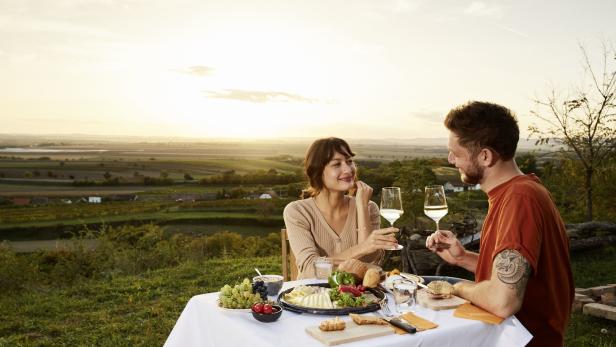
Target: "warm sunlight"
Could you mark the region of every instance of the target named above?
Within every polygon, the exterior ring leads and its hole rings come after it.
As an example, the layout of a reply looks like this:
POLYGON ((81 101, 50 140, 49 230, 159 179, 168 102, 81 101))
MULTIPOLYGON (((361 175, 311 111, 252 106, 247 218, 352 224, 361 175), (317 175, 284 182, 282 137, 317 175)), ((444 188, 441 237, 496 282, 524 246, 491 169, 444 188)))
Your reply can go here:
MULTIPOLYGON (((447 136, 441 125, 444 114, 452 107, 471 99, 490 100, 505 104, 517 112, 525 133, 534 96, 543 92, 547 81, 557 83, 580 69, 575 53, 578 41, 594 39, 599 31, 607 35, 602 18, 580 19, 575 29, 546 8, 536 8, 545 15, 541 19, 562 26, 563 36, 547 40, 545 28, 528 25, 520 14, 524 6, 482 3, 439 4, 410 1, 286 4, 266 0, 258 5, 244 0, 227 4, 213 2, 187 1, 172 7, 135 2, 123 4, 82 1, 79 7, 70 2, 41 4, 0 3, 0 25, 4 44, 0 51, 0 86, 3 133, 82 133, 116 135, 146 135, 215 137, 324 136, 333 134, 357 138, 402 138, 447 136)), ((578 14, 576 5, 565 10, 578 14)), ((597 11, 599 17, 611 11, 597 11)))

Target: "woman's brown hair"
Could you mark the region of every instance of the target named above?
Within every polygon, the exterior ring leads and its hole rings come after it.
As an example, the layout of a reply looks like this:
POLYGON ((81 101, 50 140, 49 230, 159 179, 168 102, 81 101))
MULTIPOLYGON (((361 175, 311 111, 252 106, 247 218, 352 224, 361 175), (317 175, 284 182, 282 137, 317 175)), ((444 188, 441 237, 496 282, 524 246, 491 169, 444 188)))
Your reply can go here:
POLYGON ((306 198, 315 196, 324 188, 323 177, 323 172, 327 164, 331 161, 337 151, 338 152, 348 158, 356 156, 351 150, 347 142, 342 139, 333 137, 324 138, 314 141, 308 149, 304 161, 304 172, 308 179, 309 186, 302 193, 302 198, 306 198))

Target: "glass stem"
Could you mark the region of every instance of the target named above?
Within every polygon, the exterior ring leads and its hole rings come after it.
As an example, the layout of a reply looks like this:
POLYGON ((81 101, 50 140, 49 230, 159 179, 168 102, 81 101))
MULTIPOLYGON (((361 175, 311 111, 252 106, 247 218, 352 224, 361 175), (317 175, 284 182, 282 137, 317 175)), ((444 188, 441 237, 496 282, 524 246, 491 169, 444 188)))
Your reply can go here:
POLYGON ((436 231, 440 230, 439 229, 439 222, 437 219, 436 224, 436 231))

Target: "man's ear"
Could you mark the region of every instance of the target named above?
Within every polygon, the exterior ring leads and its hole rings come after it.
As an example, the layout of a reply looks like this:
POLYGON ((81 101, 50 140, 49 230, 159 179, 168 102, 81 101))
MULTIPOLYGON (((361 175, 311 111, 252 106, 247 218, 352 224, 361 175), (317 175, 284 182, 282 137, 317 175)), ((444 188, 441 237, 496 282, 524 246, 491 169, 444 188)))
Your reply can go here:
POLYGON ((491 167, 497 162, 498 158, 498 156, 491 150, 487 148, 482 148, 479 153, 477 159, 480 165, 486 167, 491 167))

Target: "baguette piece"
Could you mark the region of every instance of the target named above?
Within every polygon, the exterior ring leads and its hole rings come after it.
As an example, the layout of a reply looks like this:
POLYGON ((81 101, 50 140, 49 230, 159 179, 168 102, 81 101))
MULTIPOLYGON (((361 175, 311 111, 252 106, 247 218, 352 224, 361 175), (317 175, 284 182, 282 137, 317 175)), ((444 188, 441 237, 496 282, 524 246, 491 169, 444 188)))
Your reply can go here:
POLYGON ((319 326, 319 329, 323 331, 337 331, 344 330, 346 327, 346 323, 338 317, 335 317, 335 319, 322 321, 319 326))
POLYGON ((382 319, 378 317, 374 316, 368 316, 350 313, 349 315, 352 319, 357 325, 367 325, 371 324, 382 325, 388 325, 389 323, 382 319))

